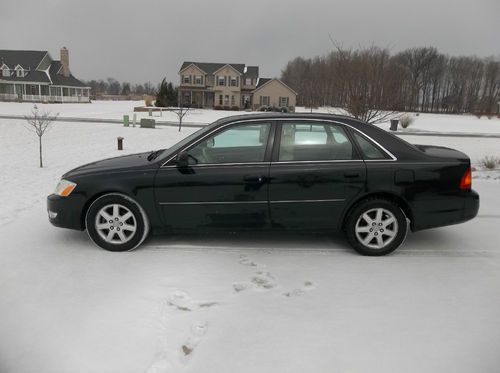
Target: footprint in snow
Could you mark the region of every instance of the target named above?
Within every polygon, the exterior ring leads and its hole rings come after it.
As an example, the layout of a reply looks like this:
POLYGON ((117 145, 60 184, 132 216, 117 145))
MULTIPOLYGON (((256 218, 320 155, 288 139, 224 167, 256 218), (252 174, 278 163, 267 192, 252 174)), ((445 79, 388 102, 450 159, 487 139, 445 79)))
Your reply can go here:
POLYGON ((216 302, 196 302, 186 293, 182 291, 178 290, 168 296, 166 301, 168 305, 180 311, 193 311, 197 309, 204 308, 208 308, 219 304, 216 302))
POLYGON ((244 254, 241 254, 240 256, 239 263, 243 265, 254 267, 256 267, 260 265, 255 262, 254 262, 250 259, 244 254))
POLYGON ((233 288, 236 292, 240 292, 252 288, 258 290, 268 290, 276 287, 277 284, 275 279, 270 272, 259 271, 251 278, 250 282, 241 282, 233 284, 233 288))
POLYGON ((313 282, 309 281, 305 281, 302 287, 298 288, 296 288, 288 292, 283 293, 284 296, 289 297, 295 297, 300 296, 306 293, 306 292, 315 288, 315 284, 313 282))
POLYGON ((207 330, 207 322, 198 322, 193 324, 191 328, 191 335, 181 347, 180 352, 180 358, 181 362, 186 363, 192 355, 195 350, 201 341, 207 330))

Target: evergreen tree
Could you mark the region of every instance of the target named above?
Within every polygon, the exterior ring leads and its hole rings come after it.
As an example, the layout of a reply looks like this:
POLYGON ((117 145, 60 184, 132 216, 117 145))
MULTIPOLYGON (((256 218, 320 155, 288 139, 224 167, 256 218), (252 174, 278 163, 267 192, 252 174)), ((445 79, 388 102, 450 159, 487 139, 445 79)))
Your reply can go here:
POLYGON ((170 82, 167 83, 165 77, 159 86, 155 105, 158 107, 166 107, 177 106, 177 88, 170 82))

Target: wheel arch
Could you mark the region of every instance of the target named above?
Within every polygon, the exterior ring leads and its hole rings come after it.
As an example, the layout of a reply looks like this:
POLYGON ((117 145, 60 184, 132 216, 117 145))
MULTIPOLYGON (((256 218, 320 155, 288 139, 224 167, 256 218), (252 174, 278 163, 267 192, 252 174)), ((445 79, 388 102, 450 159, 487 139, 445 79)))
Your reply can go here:
POLYGON ((394 203, 400 207, 407 218, 410 222, 410 227, 413 231, 414 215, 410 205, 405 199, 393 193, 389 192, 378 191, 365 194, 354 200, 347 206, 342 215, 340 228, 343 232, 345 229, 345 225, 351 212, 357 206, 367 200, 372 199, 382 199, 387 200, 394 203))
POLYGON ((145 210, 137 200, 132 196, 128 193, 121 190, 109 189, 111 190, 101 191, 94 194, 89 198, 87 200, 82 209, 80 219, 80 223, 83 229, 85 229, 86 225, 85 221, 87 213, 91 205, 98 199, 106 195, 114 194, 124 196, 131 200, 138 205, 147 218, 149 223, 150 218, 145 210))

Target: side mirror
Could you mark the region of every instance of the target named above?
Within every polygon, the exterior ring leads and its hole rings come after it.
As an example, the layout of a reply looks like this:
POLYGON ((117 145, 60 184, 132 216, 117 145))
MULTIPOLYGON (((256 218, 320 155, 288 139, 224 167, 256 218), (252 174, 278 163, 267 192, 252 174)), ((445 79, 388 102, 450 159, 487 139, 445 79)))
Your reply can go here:
POLYGON ((176 163, 179 168, 183 168, 188 167, 189 163, 189 156, 187 152, 183 151, 184 152, 179 153, 176 158, 176 163))

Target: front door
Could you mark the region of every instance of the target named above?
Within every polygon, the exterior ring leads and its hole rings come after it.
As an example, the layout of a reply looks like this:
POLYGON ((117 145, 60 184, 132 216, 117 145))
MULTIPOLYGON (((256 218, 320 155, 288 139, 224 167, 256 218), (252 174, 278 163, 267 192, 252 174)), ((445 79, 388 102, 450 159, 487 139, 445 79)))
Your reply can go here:
POLYGON ((366 178, 366 165, 357 152, 344 128, 340 125, 328 122, 291 121, 283 121, 278 126, 270 173, 269 197, 270 203, 270 212, 273 226, 279 228, 308 229, 328 229, 335 230, 346 204, 364 190, 366 178))
POLYGON ((254 229, 266 227, 269 223, 268 192, 269 161, 271 155, 268 149, 268 141, 272 125, 268 122, 247 122, 228 125, 203 138, 182 151, 187 152, 190 161, 188 167, 179 167, 172 161, 160 168, 156 176, 155 187, 156 198, 167 229, 244 228, 254 229))

